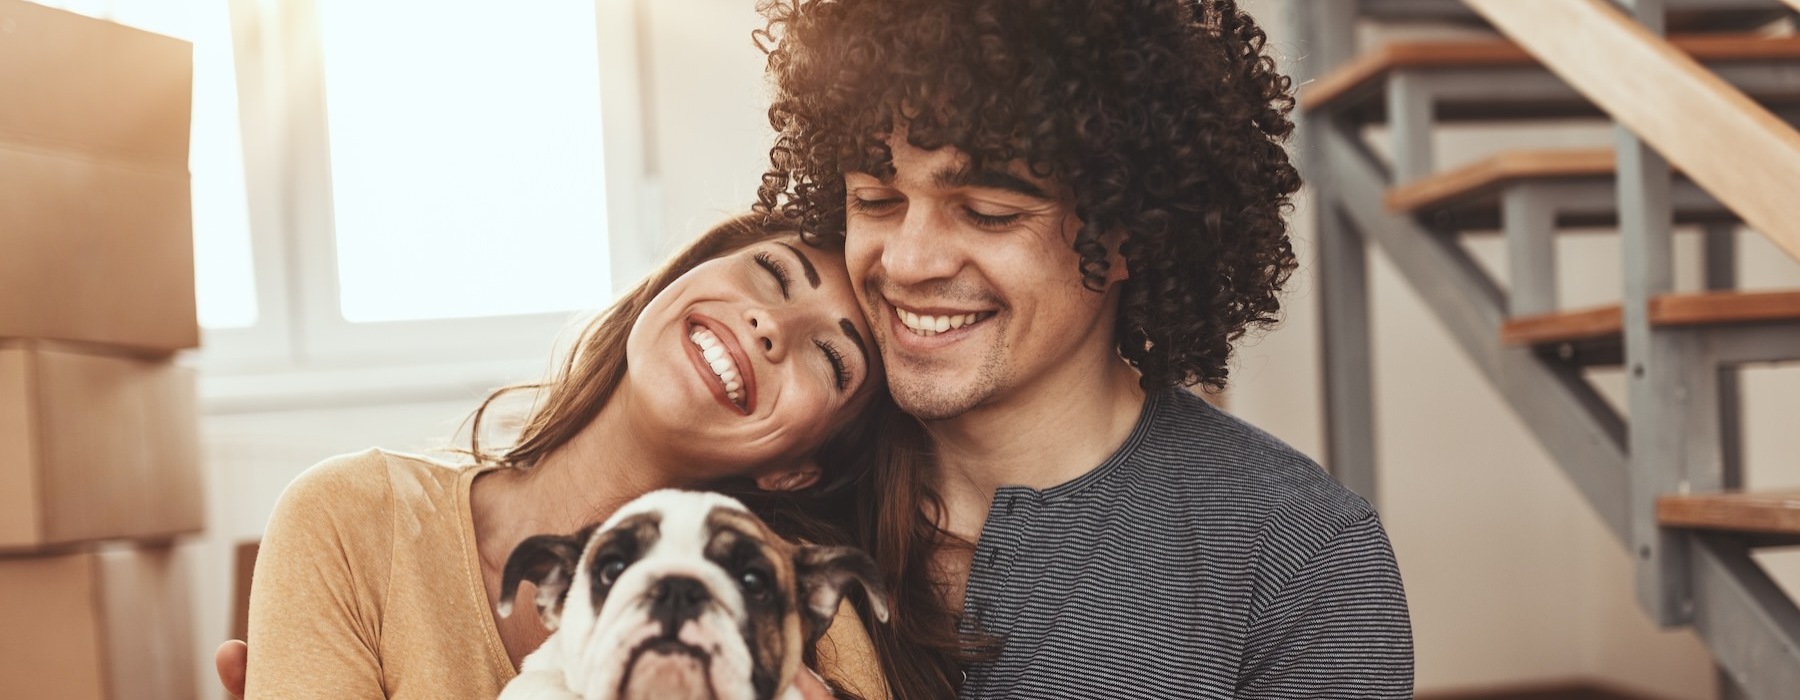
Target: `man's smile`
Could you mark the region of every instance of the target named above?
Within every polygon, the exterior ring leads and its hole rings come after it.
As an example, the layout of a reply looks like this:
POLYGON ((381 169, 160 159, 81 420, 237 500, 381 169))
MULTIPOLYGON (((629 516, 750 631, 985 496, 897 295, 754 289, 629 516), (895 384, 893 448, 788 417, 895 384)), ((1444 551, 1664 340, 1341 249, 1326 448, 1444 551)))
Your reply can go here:
POLYGON ((889 302, 896 319, 902 327, 916 335, 928 337, 959 330, 982 322, 994 316, 995 312, 990 310, 909 309, 889 302))

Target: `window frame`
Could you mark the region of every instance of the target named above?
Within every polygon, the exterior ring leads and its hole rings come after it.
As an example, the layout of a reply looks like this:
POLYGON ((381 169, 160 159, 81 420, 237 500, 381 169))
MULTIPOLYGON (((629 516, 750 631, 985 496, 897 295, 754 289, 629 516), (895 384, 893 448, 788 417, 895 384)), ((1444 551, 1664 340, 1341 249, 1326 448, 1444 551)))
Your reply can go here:
MULTIPOLYGON (((283 394, 301 393, 316 400, 322 384, 351 383, 366 395, 370 383, 392 373, 398 401, 431 398, 436 393, 466 394, 470 383, 517 373, 519 367, 545 367, 554 342, 589 312, 568 312, 354 324, 343 317, 340 305, 319 6, 316 0, 227 0, 233 44, 258 321, 246 328, 205 329, 198 364, 207 373, 202 395, 241 407, 268 393, 266 403, 281 404, 283 394), (442 392, 433 392, 429 365, 442 369, 442 392), (304 379, 287 382, 280 374, 304 379)), ((645 164, 650 163, 639 47, 643 26, 639 0, 593 0, 595 8, 609 264, 615 294, 643 276, 655 262, 657 187, 645 164)))

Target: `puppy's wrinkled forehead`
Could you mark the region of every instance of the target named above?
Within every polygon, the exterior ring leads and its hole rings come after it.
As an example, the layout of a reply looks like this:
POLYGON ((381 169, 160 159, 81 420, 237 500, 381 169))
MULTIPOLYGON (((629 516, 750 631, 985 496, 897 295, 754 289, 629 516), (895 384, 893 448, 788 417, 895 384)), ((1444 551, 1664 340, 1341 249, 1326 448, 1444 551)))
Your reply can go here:
POLYGON ((599 549, 623 555, 630 560, 667 557, 704 558, 729 570, 752 559, 765 559, 772 563, 783 558, 785 541, 776 536, 737 500, 717 494, 684 492, 655 492, 616 512, 603 526, 604 535, 594 543, 599 549))
POLYGON ((706 538, 704 557, 729 569, 746 565, 753 560, 765 561, 781 572, 784 578, 789 558, 785 550, 786 542, 769 530, 763 522, 741 508, 736 509, 716 508, 707 514, 705 526, 706 538))

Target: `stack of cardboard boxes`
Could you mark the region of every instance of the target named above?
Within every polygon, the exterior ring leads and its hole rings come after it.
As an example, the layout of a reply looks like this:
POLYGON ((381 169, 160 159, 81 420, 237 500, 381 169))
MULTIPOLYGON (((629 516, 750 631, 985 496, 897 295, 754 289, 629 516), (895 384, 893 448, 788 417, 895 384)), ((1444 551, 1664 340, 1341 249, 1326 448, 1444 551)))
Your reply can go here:
POLYGON ((0 0, 0 698, 79 699, 192 698, 197 695, 189 575, 171 547, 172 538, 204 527, 194 375, 173 363, 173 352, 198 346, 187 158, 191 99, 191 47, 182 41, 17 0, 0 0))

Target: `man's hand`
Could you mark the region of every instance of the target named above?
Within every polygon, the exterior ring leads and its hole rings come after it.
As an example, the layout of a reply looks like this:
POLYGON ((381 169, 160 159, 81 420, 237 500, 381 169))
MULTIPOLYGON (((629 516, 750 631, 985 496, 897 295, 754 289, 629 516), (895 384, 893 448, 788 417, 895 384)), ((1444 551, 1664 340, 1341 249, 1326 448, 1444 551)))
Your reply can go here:
POLYGON ((237 700, 242 700, 245 692, 245 682, 247 663, 247 643, 240 640, 230 640, 220 645, 215 654, 215 665, 221 683, 229 696, 237 700))

